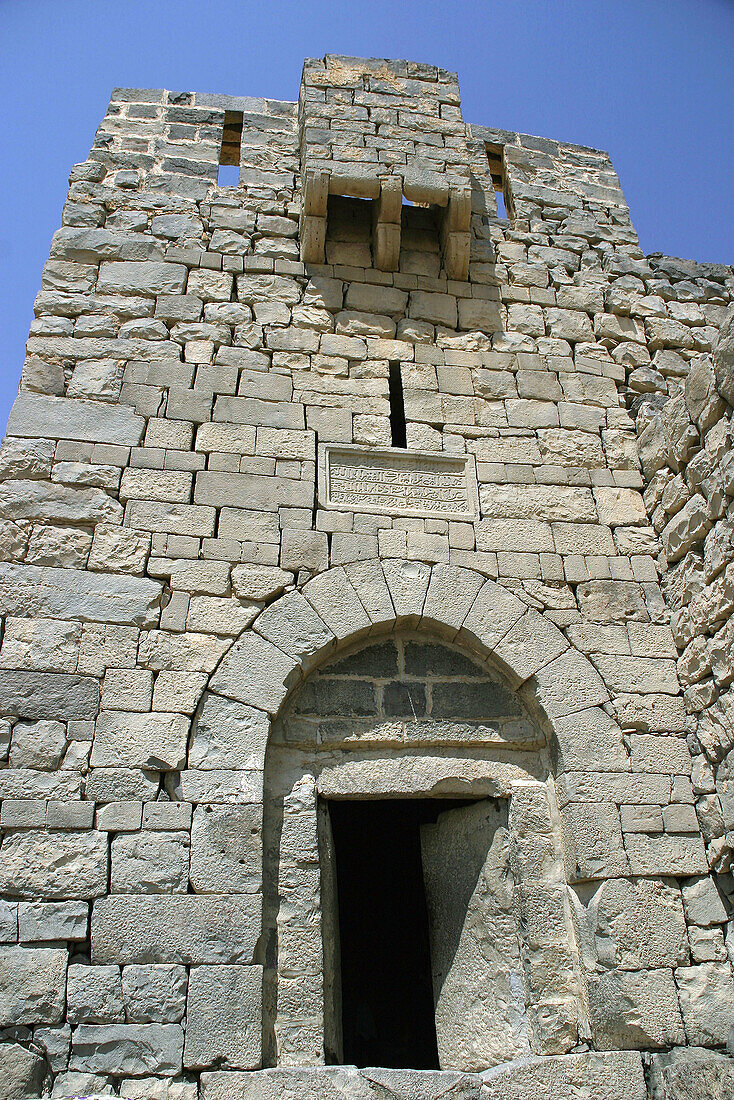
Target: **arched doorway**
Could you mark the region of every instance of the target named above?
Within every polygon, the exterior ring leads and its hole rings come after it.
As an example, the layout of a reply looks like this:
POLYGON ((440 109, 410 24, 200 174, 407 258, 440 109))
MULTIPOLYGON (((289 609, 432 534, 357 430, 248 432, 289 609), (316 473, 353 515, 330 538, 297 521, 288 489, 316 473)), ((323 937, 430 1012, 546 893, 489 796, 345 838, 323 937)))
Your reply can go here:
POLYGON ((271 728, 264 773, 263 939, 265 1064, 334 1063, 475 1070, 534 1053, 565 1053, 577 1043, 582 1010, 576 946, 566 896, 561 843, 546 736, 495 668, 427 631, 401 629, 346 647, 314 670, 292 694, 271 728))

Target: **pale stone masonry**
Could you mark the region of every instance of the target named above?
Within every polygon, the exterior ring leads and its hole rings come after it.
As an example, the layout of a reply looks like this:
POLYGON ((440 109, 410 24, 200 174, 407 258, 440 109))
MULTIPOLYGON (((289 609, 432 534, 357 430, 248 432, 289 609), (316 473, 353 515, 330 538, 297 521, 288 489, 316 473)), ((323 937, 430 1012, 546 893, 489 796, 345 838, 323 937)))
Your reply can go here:
POLYGON ((299 103, 117 88, 87 161, 76 166, 37 300, 20 386, 0 456, 0 1100, 110 1094, 137 1100, 290 1100, 395 1098, 673 1100, 732 1097, 734 841, 734 464, 734 273, 731 267, 643 255, 607 153, 464 122, 456 75, 423 63, 332 57, 305 62, 299 103), (421 911, 425 910, 431 1058, 418 1055, 411 1013, 423 987, 393 975, 390 998, 407 1007, 406 1049, 397 1054, 364 1003, 350 1010, 344 821, 356 807, 371 814, 374 842, 361 856, 393 868, 409 833, 378 841, 387 801, 413 828, 421 911), (218 185, 218 168, 239 153, 239 187, 218 185))

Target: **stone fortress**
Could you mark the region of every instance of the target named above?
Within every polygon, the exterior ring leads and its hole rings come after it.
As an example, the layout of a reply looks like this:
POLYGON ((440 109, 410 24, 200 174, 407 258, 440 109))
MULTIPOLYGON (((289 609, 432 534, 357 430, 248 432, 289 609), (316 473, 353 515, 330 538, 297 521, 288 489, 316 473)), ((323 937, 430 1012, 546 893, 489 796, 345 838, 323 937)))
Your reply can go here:
POLYGON ((20 388, 0 454, 0 1099, 116 1095, 133 1100, 731 1100, 734 930, 734 617, 734 273, 730 267, 642 254, 617 177, 605 152, 465 123, 455 74, 424 64, 330 56, 306 61, 298 103, 163 91, 116 89, 87 161, 76 166, 36 303, 20 388), (217 183, 225 166, 239 165, 239 186, 217 183))

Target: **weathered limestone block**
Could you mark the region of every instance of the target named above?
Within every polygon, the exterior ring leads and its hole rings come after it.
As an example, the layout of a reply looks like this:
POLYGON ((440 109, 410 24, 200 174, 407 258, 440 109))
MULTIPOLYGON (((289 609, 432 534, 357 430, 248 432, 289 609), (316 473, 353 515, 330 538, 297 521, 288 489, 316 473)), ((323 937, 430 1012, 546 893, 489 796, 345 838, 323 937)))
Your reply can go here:
POLYGON ((300 662, 305 667, 336 640, 332 632, 301 593, 294 591, 282 597, 262 613, 256 621, 255 628, 263 637, 274 644, 284 653, 300 662))
POLYGON ((80 964, 74 964, 69 967, 67 985, 67 1019, 70 1024, 89 1023, 102 1024, 106 1023, 123 1022, 125 1018, 120 971, 119 966, 91 966, 80 964))
POLYGON ((495 1067, 481 1075, 484 1085, 481 1096, 483 1100, 564 1100, 578 1092, 582 1095, 586 1091, 597 1100, 648 1100, 640 1054, 632 1051, 594 1052, 546 1058, 530 1058, 495 1067))
POLYGON ((124 966, 122 973, 122 990, 126 1017, 129 1022, 146 1023, 154 1022, 167 1023, 177 1023, 184 1017, 186 1006, 186 995, 188 979, 185 967, 174 964, 160 964, 134 965, 124 966))
POLYGON ((44 1060, 36 1053, 19 1044, 8 1042, 0 1042, 0 1100, 30 1100, 41 1095, 47 1075, 47 1066, 44 1060))
POLYGON ((304 594, 319 617, 338 640, 355 639, 367 632, 372 624, 357 595, 342 568, 336 568, 314 578, 305 586, 304 594))
POLYGON ((264 711, 207 691, 195 720, 192 731, 188 762, 191 768, 210 770, 220 768, 241 768, 245 769, 262 767, 270 726, 269 715, 264 711))
POLYGON ((651 1059, 648 1072, 652 1095, 661 1100, 728 1100, 734 1093, 734 1060, 720 1053, 698 1047, 690 1047, 654 1055, 651 1059))
POLYGON ((730 405, 734 405, 734 308, 730 307, 720 328, 718 340, 713 355, 717 389, 730 405))
POLYGON ((18 927, 19 937, 22 942, 32 942, 62 940, 77 941, 86 939, 88 926, 88 904, 82 901, 46 901, 44 902, 20 902, 18 906, 18 927))
POLYGON ((70 1069, 99 1073, 108 1073, 118 1077, 147 1074, 175 1075, 182 1069, 183 1029, 177 1024, 80 1024, 73 1034, 70 1069))
POLYGON ((187 895, 171 896, 117 895, 96 901, 92 915, 92 956, 94 962, 129 963, 182 963, 196 965, 203 963, 250 963, 256 943, 261 931, 260 898, 254 895, 206 896, 187 895))
MULTIPOLYGON (((97 286, 98 293, 123 294, 146 294, 152 297, 161 294, 182 294, 186 282, 187 270, 184 265, 142 260, 135 262, 103 262, 101 266, 97 286)), ((210 273, 202 272, 204 276, 210 273)))
POLYGON ((682 887, 682 895, 686 918, 689 923, 705 927, 727 923, 727 912, 713 879, 707 876, 702 878, 684 883, 682 887))
POLYGON ((144 417, 136 415, 129 406, 101 404, 78 399, 21 393, 16 400, 10 414, 7 435, 35 439, 68 439, 125 446, 136 446, 140 443, 145 425, 144 417))
POLYGON ((59 899, 76 898, 87 899, 101 896, 106 892, 108 876, 108 851, 106 834, 96 832, 62 832, 58 831, 48 834, 41 830, 14 833, 5 837, 0 852, 0 893, 18 897, 59 899))
POLYGON ((120 504, 99 488, 78 488, 47 482, 23 480, 9 480, 0 483, 0 516, 17 521, 22 520, 40 523, 74 523, 121 522, 123 510, 120 504))
POLYGON ((0 1027, 9 1027, 38 1023, 51 1024, 62 1021, 66 997, 67 950, 45 948, 1 947, 0 952, 0 1027))
POLYGON ((7 616, 0 652, 0 668, 72 673, 76 672, 81 634, 81 624, 67 621, 42 618, 27 619, 7 616))
POLYGON ((39 672, 28 672, 4 670, 0 679, 0 711, 7 715, 14 715, 29 719, 91 719, 96 716, 99 706, 99 684, 91 677, 39 672))
POLYGON ((630 769, 629 756, 624 745, 621 727, 600 707, 592 707, 558 718, 554 722, 555 740, 554 751, 558 753, 558 766, 569 771, 592 769, 602 771, 626 771, 630 769))
POLYGON ((287 655, 265 638, 253 632, 247 632, 234 645, 220 665, 210 682, 210 686, 213 691, 273 714, 277 713, 290 687, 297 683, 300 666, 296 659, 287 655))
POLYGON ((482 1094, 482 1078, 478 1075, 463 1074, 452 1071, 422 1071, 391 1069, 358 1069, 348 1066, 315 1066, 271 1069, 254 1072, 204 1072, 201 1077, 203 1100, 283 1100, 287 1097, 297 1097, 301 1100, 370 1100, 377 1095, 386 1100, 415 1096, 417 1090, 422 1100, 438 1100, 448 1094, 457 1100, 478 1100, 482 1094))
POLYGON ((184 765, 189 724, 187 717, 183 715, 163 712, 144 714, 130 711, 103 711, 96 722, 91 761, 92 765, 101 767, 124 766, 150 768, 165 770, 178 769, 184 765))
POLYGON ((143 573, 150 548, 150 536, 127 528, 100 523, 95 528, 93 541, 87 568, 97 571, 121 572, 139 575, 143 573))
POLYGON ((258 966, 226 966, 200 966, 193 969, 189 982, 187 1002, 187 1024, 184 1063, 187 1068, 228 1067, 235 1069, 257 1068, 261 1061, 262 968, 258 966))
POLYGON ((66 745, 66 728, 63 723, 54 721, 40 721, 33 723, 17 722, 13 728, 8 764, 12 767, 27 767, 48 770, 56 769, 61 762, 66 745))
POLYGON ((687 1039, 691 1045, 710 1046, 725 1046, 734 1023, 734 982, 729 961, 704 963, 695 966, 681 967, 674 971, 687 1039))
POLYGON ((267 600, 279 595, 284 589, 293 583, 293 574, 277 567, 251 564, 236 565, 232 571, 231 578, 233 590, 240 599, 246 599, 258 601, 267 600))
POLYGON ((116 836, 112 842, 111 892, 116 893, 134 894, 185 893, 188 885, 190 840, 188 832, 157 832, 144 830, 139 832, 116 836))
POLYGON ((562 717, 577 711, 605 703, 608 699, 608 693, 603 681, 590 662, 577 651, 569 649, 542 667, 522 688, 521 695, 537 703, 550 718, 562 717))
POLYGON ((711 525, 707 511, 705 498, 696 493, 662 530, 661 537, 667 560, 671 563, 680 560, 695 543, 702 542, 711 525))
POLYGON ((680 889, 660 881, 640 879, 617 879, 603 882, 591 897, 586 910, 587 925, 598 962, 601 966, 629 970, 650 969, 686 965, 689 955, 680 889))
POLYGON ((150 626, 155 625, 162 588, 158 582, 148 579, 85 572, 81 570, 51 568, 2 562, 0 566, 0 614, 38 616, 42 617, 150 626))
POLYGON ((220 894, 256 892, 262 887, 262 808, 257 805, 233 806, 198 806, 194 814, 191 832, 191 884, 195 892, 220 894))
POLYGON ((617 877, 627 874, 629 870, 627 855, 624 847, 618 809, 616 805, 601 803, 585 803, 575 802, 564 807, 561 814, 564 828, 566 869, 569 881, 576 882, 588 879, 617 877))
POLYGON ((601 1049, 634 1049, 657 1048, 684 1043, 685 1038, 673 974, 669 969, 633 971, 611 971, 589 979, 589 1000, 591 1020, 595 1043, 601 1049))
POLYGON ((509 1052, 519 1057, 530 1052, 529 1031, 517 938, 518 900, 508 875, 509 835, 504 825, 505 813, 490 802, 481 802, 440 815, 436 824, 421 827, 421 842, 429 918, 439 1060, 443 1068, 459 1068, 474 1071, 505 1060, 509 1052), (485 995, 488 988, 493 989, 490 999, 485 995))
POLYGON ((627 833, 625 837, 625 846, 629 859, 630 869, 633 875, 695 875, 706 874, 708 867, 703 840, 700 836, 665 835, 655 836, 627 833))

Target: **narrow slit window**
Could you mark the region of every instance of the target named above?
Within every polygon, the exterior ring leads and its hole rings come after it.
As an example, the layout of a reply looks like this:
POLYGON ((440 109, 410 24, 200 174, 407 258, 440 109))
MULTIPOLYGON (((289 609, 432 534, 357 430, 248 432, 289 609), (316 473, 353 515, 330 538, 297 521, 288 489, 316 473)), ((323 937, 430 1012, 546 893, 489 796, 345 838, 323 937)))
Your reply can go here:
POLYGON ((243 123, 243 112, 226 111, 219 159, 218 186, 235 187, 239 185, 239 172, 243 123))
POLYGON ((400 362, 394 361, 389 363, 389 393, 391 440, 393 447, 407 448, 407 436, 403 388, 400 362))
POLYGON ((492 182, 495 193, 498 217, 504 219, 510 219, 509 207, 506 198, 506 179, 504 166, 502 145, 487 145, 486 148, 492 182))

